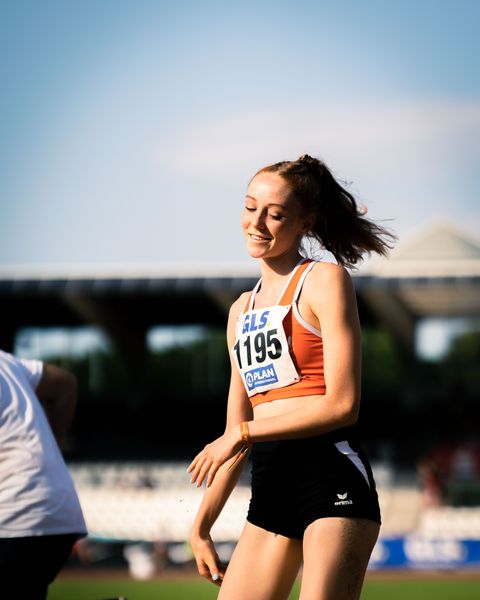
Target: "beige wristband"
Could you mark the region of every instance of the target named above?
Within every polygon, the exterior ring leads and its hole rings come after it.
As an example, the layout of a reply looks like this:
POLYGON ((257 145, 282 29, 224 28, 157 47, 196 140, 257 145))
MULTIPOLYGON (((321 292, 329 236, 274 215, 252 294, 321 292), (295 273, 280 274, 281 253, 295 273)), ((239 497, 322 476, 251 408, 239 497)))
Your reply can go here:
POLYGON ((243 443, 247 448, 251 446, 252 444, 251 438, 250 436, 248 423, 249 422, 245 421, 240 424, 240 428, 241 438, 243 443))
POLYGON ((249 448, 251 447, 252 443, 249 432, 248 422, 241 422, 240 427, 241 438, 243 445, 241 449, 240 449, 235 457, 235 460, 231 464, 228 469, 229 472, 238 462, 241 459, 245 456, 249 448))

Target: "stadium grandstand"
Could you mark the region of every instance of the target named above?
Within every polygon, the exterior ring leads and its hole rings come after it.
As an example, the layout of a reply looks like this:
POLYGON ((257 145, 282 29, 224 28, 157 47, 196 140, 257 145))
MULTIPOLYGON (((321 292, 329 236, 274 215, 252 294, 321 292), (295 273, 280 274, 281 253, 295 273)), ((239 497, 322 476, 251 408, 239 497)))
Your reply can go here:
MULTIPOLYGON (((241 292, 252 288, 259 274, 248 264, 228 267, 23 267, 3 267, 0 271, 0 345, 4 350, 57 362, 76 373, 80 386, 78 413, 66 456, 85 512, 91 540, 127 544, 163 542, 168 548, 171 563, 190 559, 184 542, 203 491, 191 488, 185 467, 195 452, 223 429, 229 369, 224 330, 229 306, 241 292)), ((380 539, 372 559, 372 566, 462 566, 472 559, 480 563, 480 417, 478 360, 480 356, 480 243, 448 224, 436 224, 396 248, 389 259, 372 259, 353 274, 363 331, 362 438, 373 460, 384 522, 380 539)), ((226 556, 240 532, 249 500, 247 470, 213 531, 216 539, 225 544, 226 556)))

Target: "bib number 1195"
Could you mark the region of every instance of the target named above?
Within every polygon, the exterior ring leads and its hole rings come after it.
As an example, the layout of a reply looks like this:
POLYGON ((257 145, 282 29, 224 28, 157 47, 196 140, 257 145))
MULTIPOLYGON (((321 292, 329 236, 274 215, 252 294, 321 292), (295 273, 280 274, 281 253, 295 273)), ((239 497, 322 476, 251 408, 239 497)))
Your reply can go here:
POLYGON ((249 367, 252 365, 252 350, 254 353, 254 359, 257 364, 261 364, 268 358, 272 360, 280 357, 282 353, 282 348, 281 343, 277 336, 277 329, 272 329, 265 332, 259 332, 254 335, 249 335, 244 338, 242 343, 238 339, 233 349, 236 354, 237 361, 240 369, 243 369, 241 352, 242 346, 245 348, 244 353, 246 356, 246 366, 249 367))

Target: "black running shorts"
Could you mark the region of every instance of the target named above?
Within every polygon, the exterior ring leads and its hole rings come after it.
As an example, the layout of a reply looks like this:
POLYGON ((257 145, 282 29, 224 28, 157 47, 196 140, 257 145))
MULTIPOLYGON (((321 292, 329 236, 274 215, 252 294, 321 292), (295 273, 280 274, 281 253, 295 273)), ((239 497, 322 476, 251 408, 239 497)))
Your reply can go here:
POLYGON ((365 454, 348 428, 331 434, 299 439, 255 443, 252 450, 252 492, 247 521, 264 529, 287 537, 301 539, 307 526, 319 518, 334 517, 365 518, 381 523, 379 503, 371 468, 365 454))

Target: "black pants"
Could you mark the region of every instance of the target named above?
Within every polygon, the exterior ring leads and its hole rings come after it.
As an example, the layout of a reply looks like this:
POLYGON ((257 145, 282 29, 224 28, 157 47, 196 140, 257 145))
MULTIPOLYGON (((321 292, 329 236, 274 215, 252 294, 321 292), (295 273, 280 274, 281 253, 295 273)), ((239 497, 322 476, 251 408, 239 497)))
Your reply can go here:
POLYGON ((42 600, 46 598, 48 585, 52 582, 70 555, 74 542, 82 537, 77 534, 56 535, 15 538, 0 538, 0 592, 2 600, 42 600))

